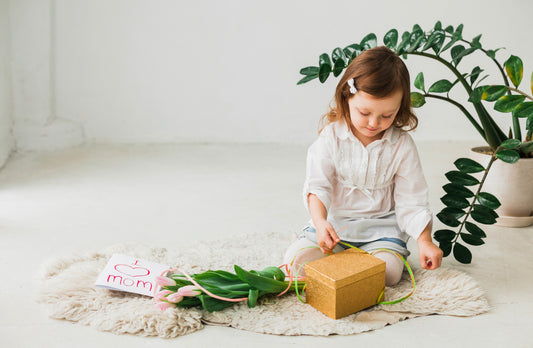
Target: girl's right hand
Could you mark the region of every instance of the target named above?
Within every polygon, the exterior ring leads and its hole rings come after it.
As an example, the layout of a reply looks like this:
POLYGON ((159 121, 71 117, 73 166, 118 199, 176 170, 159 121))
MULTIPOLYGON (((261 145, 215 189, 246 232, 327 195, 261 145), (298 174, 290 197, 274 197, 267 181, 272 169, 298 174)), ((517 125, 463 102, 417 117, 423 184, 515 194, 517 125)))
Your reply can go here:
POLYGON ((332 254, 332 252, 335 247, 340 240, 335 230, 331 224, 326 220, 316 224, 316 235, 319 247, 324 254, 332 254))

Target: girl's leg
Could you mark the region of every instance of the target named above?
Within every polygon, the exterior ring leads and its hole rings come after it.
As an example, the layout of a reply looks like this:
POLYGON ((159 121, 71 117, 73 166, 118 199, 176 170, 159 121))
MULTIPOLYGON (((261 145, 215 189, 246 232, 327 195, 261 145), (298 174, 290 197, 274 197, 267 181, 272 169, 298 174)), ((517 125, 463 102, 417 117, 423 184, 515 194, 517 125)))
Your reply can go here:
POLYGON ((285 253, 283 263, 289 265, 292 275, 295 276, 298 270, 298 276, 305 276, 305 267, 299 267, 307 262, 313 261, 327 256, 319 249, 317 244, 313 242, 306 238, 299 238, 290 245, 285 253))
POLYGON ((385 251, 375 251, 372 255, 386 262, 386 269, 385 278, 386 286, 391 286, 397 284, 401 279, 404 267, 404 263, 398 256, 391 252, 385 251))

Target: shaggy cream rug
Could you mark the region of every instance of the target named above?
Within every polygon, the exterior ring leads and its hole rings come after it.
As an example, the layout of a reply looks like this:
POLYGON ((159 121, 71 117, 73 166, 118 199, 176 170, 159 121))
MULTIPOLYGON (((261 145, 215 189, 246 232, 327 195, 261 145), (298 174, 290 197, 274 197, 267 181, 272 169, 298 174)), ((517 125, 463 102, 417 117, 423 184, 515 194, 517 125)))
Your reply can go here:
MULTIPOLYGON (((282 259, 282 253, 290 242, 289 238, 272 233, 268 235, 251 235, 215 241, 194 243, 190 246, 173 246, 159 247, 126 244, 116 245, 99 252, 78 253, 74 256, 55 259, 43 267, 41 288, 38 293, 38 301, 46 306, 52 318, 72 321, 104 331, 170 338, 200 330, 204 325, 219 325, 262 333, 285 335, 312 335, 353 334, 378 329, 406 319, 432 314, 460 316, 472 316, 487 312, 489 308, 484 292, 472 278, 462 272, 443 268, 433 271, 414 269, 417 285, 416 292, 409 299, 394 305, 379 305, 338 320, 330 319, 310 306, 300 302, 294 294, 287 294, 279 298, 263 298, 253 310, 245 304, 238 304, 221 312, 209 313, 200 309, 169 309, 163 312, 154 308, 151 298, 93 287, 94 282, 112 254, 120 253, 173 266, 178 266, 188 272, 198 273, 210 269, 221 269, 231 271, 234 263, 246 269, 262 269, 268 266, 277 266, 282 259)), ((398 285, 386 289, 385 300, 398 298, 410 292, 411 286, 408 274, 404 272, 404 278, 398 285)))

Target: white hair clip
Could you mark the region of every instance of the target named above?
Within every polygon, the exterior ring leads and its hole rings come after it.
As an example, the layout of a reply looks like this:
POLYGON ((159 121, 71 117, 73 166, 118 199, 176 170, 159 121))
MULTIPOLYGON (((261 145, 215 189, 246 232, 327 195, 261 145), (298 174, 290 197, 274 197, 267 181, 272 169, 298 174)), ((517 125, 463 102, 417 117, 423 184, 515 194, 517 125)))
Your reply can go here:
POLYGON ((347 82, 350 87, 350 91, 353 95, 354 94, 358 91, 357 90, 354 85, 354 79, 351 79, 347 81, 347 82))

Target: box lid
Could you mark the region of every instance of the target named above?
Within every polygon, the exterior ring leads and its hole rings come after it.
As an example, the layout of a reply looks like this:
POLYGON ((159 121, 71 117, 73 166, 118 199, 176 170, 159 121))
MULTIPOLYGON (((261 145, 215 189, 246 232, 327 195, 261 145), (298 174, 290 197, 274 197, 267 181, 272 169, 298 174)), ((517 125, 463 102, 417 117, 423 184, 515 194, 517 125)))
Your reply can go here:
POLYGON ((318 260, 313 261, 305 265, 306 277, 313 277, 331 287, 337 289, 345 286, 349 284, 369 277, 377 273, 385 271, 385 262, 363 251, 355 249, 349 249, 318 260))

